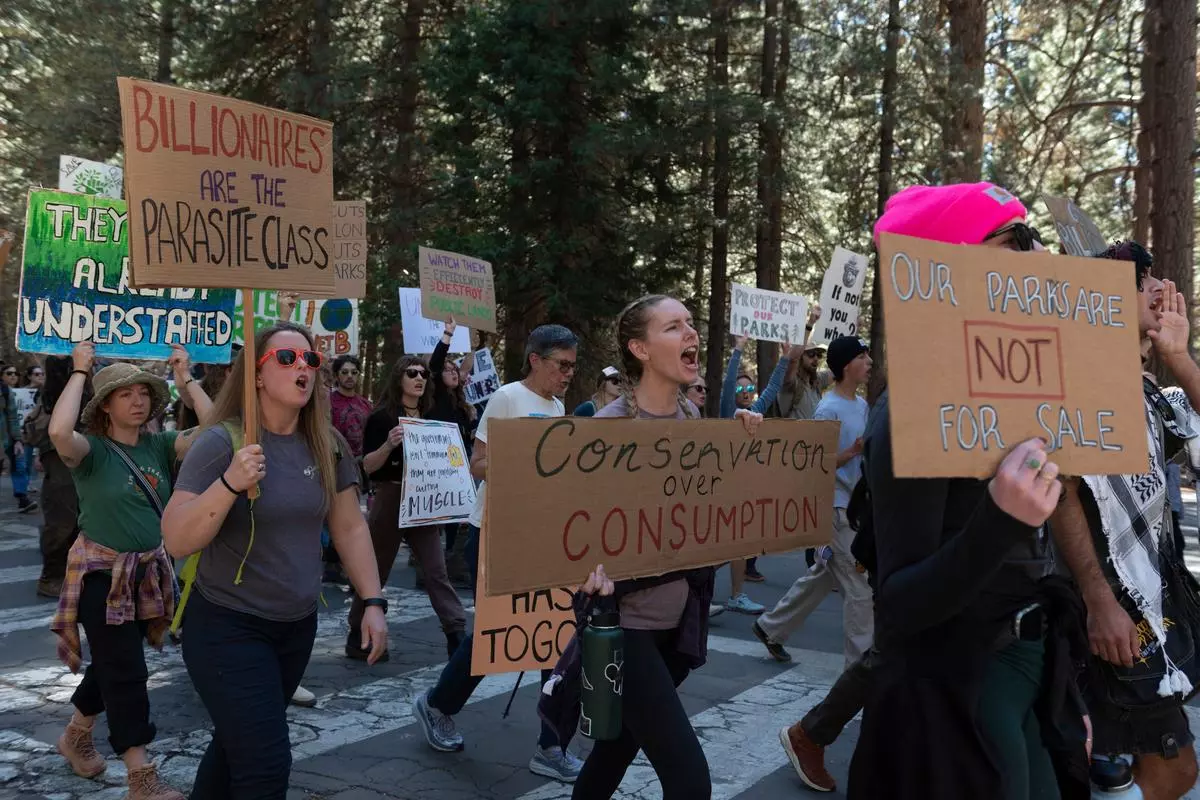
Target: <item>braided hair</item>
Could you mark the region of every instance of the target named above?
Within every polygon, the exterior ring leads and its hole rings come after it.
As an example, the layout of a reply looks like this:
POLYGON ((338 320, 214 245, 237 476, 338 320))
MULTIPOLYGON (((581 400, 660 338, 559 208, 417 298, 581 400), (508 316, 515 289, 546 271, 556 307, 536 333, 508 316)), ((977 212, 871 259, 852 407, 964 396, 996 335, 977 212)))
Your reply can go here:
MULTIPOLYGON (((642 363, 632 352, 629 347, 631 340, 645 340, 650 317, 655 307, 664 302, 673 298, 663 294, 644 295, 626 306, 618 316, 616 326, 618 350, 622 360, 622 376, 621 393, 627 404, 630 418, 638 418, 638 405, 633 390, 643 375, 644 367, 642 363)), ((681 386, 677 395, 677 406, 686 418, 695 418, 691 404, 681 386)))

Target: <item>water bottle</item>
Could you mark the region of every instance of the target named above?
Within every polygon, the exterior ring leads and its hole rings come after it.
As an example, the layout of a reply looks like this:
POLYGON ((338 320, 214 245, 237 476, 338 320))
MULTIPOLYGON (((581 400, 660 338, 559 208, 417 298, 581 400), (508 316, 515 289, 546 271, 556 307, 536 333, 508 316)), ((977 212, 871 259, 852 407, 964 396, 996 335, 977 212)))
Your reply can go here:
POLYGON ((1133 782, 1132 766, 1125 756, 1116 756, 1112 757, 1093 755, 1090 770, 1092 781, 1092 800, 1143 800, 1143 794, 1137 784, 1133 782))
POLYGON ((582 633, 582 711, 579 724, 580 733, 594 740, 608 741, 617 739, 622 732, 623 646, 623 631, 620 626, 618 613, 610 600, 605 598, 609 608, 598 608, 582 633))

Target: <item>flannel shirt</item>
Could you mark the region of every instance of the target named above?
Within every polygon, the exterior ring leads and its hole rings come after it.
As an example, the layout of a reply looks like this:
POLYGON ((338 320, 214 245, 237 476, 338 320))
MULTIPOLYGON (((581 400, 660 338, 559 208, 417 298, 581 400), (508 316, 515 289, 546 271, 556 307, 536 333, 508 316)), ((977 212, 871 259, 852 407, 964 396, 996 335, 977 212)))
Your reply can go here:
POLYGON ((156 649, 161 649, 174 611, 175 604, 173 567, 170 559, 161 545, 153 551, 121 553, 90 540, 81 532, 69 553, 66 574, 56 613, 49 628, 59 636, 57 652, 60 659, 75 674, 82 666, 81 647, 78 626, 78 608, 84 577, 89 573, 108 570, 112 573, 111 589, 106 602, 106 624, 119 625, 139 620, 149 621, 147 639, 156 649), (138 566, 147 565, 144 577, 135 590, 134 585, 138 566))

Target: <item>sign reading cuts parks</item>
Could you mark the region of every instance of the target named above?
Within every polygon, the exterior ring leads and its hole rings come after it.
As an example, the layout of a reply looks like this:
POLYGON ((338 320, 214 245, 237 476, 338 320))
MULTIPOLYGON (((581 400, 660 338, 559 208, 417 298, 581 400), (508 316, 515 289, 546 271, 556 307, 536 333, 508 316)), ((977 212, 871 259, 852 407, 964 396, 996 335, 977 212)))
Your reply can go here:
POLYGON ((990 477, 1008 449, 1033 436, 1045 439, 1064 475, 1143 473, 1148 459, 1139 351, 1138 296, 1133 265, 1126 262, 950 245, 884 233, 879 244, 888 369, 894 472, 901 477, 990 477))
POLYGON ((164 359, 170 354, 170 344, 185 344, 194 362, 228 363, 232 339, 234 291, 230 290, 166 289, 132 289, 128 253, 128 223, 124 201, 41 189, 29 194, 16 337, 18 351, 68 355, 77 341, 94 341, 98 355, 128 358, 164 359))
POLYGON ((239 287, 292 290, 305 295, 332 296, 334 288, 333 245, 332 125, 328 122, 215 95, 134 79, 119 78, 129 211, 130 253, 135 283, 139 286, 239 287))
POLYGON ((489 538, 486 593, 496 595, 575 585, 601 562, 612 579, 642 577, 824 543, 830 540, 839 424, 826 421, 764 421, 753 438, 735 420, 644 420, 571 418, 535 419, 495 420, 489 425, 486 524, 489 538), (538 525, 530 525, 530 509, 537 509, 538 525))

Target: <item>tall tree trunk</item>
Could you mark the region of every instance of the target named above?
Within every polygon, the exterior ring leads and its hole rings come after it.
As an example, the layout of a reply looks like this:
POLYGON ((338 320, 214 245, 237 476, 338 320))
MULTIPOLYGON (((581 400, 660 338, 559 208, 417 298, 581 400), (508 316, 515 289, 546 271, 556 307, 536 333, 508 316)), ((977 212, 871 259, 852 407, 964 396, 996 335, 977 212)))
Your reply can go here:
MULTIPOLYGON (((699 195, 707 205, 711 191, 711 174, 713 155, 713 139, 712 135, 713 115, 712 102, 705 104, 702 126, 703 138, 701 146, 700 162, 699 195)), ((697 231, 695 252, 693 259, 694 268, 692 294, 695 305, 699 306, 704 290, 705 263, 708 253, 712 227, 706 224, 702 229, 697 231)), ((714 79, 714 47, 711 41, 707 49, 705 79, 707 87, 711 87, 714 79)), ((707 208, 700 216, 705 219, 708 215, 707 208)))
MULTIPOLYGON (((771 232, 771 212, 772 183, 777 179, 776 152, 773 141, 777 138, 778 116, 779 110, 773 106, 779 33, 779 0, 765 0, 764 11, 759 94, 759 154, 757 170, 757 196, 758 212, 756 226, 756 284, 760 289, 778 289, 778 276, 772 274, 771 232)), ((760 339, 757 343, 757 364, 760 384, 765 384, 776 360, 776 346, 771 342, 760 339)))
POLYGON ((305 112, 320 119, 330 120, 332 115, 329 93, 332 69, 332 31, 333 23, 331 9, 332 0, 313 0, 311 27, 309 41, 309 75, 306 75, 308 88, 305 108, 305 112))
POLYGON ((1158 27, 1158 10, 1156 2, 1148 2, 1143 13, 1143 40, 1141 74, 1142 97, 1137 109, 1138 131, 1136 145, 1138 164, 1135 174, 1135 182, 1133 239, 1144 245, 1149 246, 1151 230, 1153 139, 1152 128, 1156 125, 1157 116, 1155 112, 1156 78, 1156 58, 1152 48, 1144 43, 1151 41, 1158 27))
POLYGON ((162 83, 173 83, 172 70, 172 62, 176 33, 176 17, 178 0, 161 0, 158 39, 157 67, 155 81, 162 83))
MULTIPOLYGON (((519 121, 510 133, 509 144, 511 154, 508 207, 507 211, 509 232, 512 239, 512 269, 520 272, 528 272, 529 247, 526 232, 528 226, 530 181, 531 133, 519 121)), ((527 296, 512 297, 504 304, 508 310, 507 323, 502 332, 505 338, 504 357, 504 369, 506 381, 517 380, 523 373, 524 350, 528 336, 534 327, 531 323, 534 303, 527 296)))
MULTIPOLYGON (((893 192, 892 174, 895 143, 896 109, 895 97, 898 80, 898 53, 901 28, 900 13, 900 0, 889 0, 885 47, 884 70, 881 89, 881 114, 877 184, 877 219, 883 215, 887 200, 893 192)), ((886 343, 884 331, 879 259, 876 252, 871 304, 871 355, 875 365, 868 387, 868 399, 872 404, 886 385, 886 343)))
POLYGON ((981 180, 983 141, 983 90, 986 32, 985 0, 946 0, 949 17, 950 67, 948 72, 947 103, 943 128, 943 147, 945 160, 944 182, 973 182, 981 180))
POLYGON ((714 112, 713 226, 706 376, 708 391, 706 414, 711 417, 718 416, 723 375, 726 322, 727 279, 729 236, 729 203, 731 179, 730 141, 733 133, 729 110, 729 42, 730 0, 712 0, 711 6, 714 41, 714 70, 711 102, 714 112))

